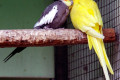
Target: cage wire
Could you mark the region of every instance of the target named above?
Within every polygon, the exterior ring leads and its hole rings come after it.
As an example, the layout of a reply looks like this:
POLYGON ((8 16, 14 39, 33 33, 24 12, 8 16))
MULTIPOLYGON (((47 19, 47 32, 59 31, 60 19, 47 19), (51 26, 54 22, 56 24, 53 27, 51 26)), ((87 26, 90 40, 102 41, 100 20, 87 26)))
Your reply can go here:
MULTIPOLYGON (((76 45, 72 45, 68 46, 68 80, 105 80, 104 74, 101 66, 99 62, 98 58, 95 53, 93 49, 90 51, 88 47, 88 44, 80 44, 76 45)), ((117 39, 115 42, 109 43, 105 43, 106 51, 109 58, 110 62, 112 65, 114 71, 114 75, 109 74, 111 79, 112 80, 120 80, 120 0, 94 0, 96 1, 98 5, 103 19, 104 25, 103 29, 104 28, 114 28, 116 33, 117 39)), ((68 19, 68 27, 71 27, 72 25, 70 19, 68 19)))

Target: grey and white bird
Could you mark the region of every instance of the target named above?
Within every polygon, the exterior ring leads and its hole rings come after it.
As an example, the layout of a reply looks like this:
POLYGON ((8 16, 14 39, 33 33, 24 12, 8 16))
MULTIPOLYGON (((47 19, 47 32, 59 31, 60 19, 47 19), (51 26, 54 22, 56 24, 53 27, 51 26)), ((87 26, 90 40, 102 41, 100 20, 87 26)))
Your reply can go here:
MULTIPOLYGON (((58 0, 60 1, 56 1, 50 5, 45 9, 37 23, 34 25, 34 29, 44 29, 49 28, 56 29, 61 27, 65 22, 69 14, 69 9, 70 9, 72 5, 72 1, 68 0, 58 0)), ((14 51, 9 54, 3 61, 6 62, 7 61, 17 53, 19 53, 27 47, 17 47, 14 51)))

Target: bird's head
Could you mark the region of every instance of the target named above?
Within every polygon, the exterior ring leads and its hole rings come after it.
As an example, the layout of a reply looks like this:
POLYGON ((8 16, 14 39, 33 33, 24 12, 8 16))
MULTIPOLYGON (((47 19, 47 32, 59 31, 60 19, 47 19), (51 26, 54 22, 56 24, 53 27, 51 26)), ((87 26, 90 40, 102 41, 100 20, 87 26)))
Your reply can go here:
POLYGON ((71 0, 60 0, 69 7, 71 7, 73 3, 73 1, 71 0))

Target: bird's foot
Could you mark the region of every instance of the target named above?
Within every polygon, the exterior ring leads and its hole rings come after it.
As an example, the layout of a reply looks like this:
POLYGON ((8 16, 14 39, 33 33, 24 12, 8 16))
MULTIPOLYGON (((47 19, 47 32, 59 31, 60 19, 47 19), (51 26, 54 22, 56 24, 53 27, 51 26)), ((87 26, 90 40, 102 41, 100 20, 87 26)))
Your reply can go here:
POLYGON ((44 27, 43 29, 48 30, 53 30, 53 28, 44 27))
POLYGON ((63 27, 61 28, 57 28, 60 29, 66 29, 63 27))

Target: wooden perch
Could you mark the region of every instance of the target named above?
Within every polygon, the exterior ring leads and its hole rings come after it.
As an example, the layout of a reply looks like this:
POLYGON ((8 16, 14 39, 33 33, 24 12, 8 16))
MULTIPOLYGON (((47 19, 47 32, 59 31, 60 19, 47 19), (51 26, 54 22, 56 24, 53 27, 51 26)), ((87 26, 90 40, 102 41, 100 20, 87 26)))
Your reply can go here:
MULTIPOLYGON (((36 30, 38 29, 26 29, 22 30, 0 30, 0 47, 23 47, 38 46, 46 46, 65 45, 80 44, 85 44, 87 43, 87 39, 86 34, 81 32, 81 31, 74 29, 56 29, 54 30, 50 29, 48 30, 42 29, 36 30)), ((103 29, 103 32, 105 37, 104 41, 107 42, 111 42, 115 41, 115 33, 114 29, 103 29)))

